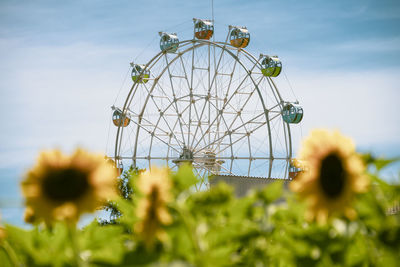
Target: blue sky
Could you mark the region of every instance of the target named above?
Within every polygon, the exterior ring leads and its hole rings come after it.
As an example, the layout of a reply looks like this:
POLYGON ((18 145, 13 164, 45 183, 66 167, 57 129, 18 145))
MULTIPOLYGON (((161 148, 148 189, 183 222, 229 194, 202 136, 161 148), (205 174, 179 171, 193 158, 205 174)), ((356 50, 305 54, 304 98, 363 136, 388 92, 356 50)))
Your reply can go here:
MULTIPOLYGON (((192 38, 192 17, 211 18, 211 1, 3 1, 0 5, 0 94, 2 101, 0 116, 1 125, 0 138, 0 206, 18 206, 20 202, 18 183, 21 176, 32 163, 40 149, 57 147, 70 152, 78 145, 95 151, 104 152, 114 140, 107 137, 112 106, 122 85, 132 59, 144 63, 159 51, 158 30, 177 32, 182 40, 192 38)), ((398 108, 400 92, 400 1, 215 1, 214 5, 216 40, 225 40, 228 25, 245 25, 251 31, 251 42, 247 50, 254 54, 265 53, 278 54, 283 61, 285 73, 289 78, 295 93, 305 109, 305 115, 296 141, 305 136, 311 129, 321 127, 340 130, 347 135, 352 136, 360 151, 372 151, 379 155, 400 155, 400 123, 398 108)), ((1 209, 3 219, 19 223, 19 210, 1 209)), ((125 98, 122 91, 118 99, 125 98)))

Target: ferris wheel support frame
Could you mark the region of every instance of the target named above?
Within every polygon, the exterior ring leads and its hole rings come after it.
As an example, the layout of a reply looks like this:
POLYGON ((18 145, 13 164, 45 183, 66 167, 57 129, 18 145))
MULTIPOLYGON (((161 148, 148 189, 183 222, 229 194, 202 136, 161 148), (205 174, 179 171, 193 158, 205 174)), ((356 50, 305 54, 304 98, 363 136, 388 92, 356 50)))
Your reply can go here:
MULTIPOLYGON (((208 93, 210 93, 211 89, 218 74, 218 68, 224 53, 226 53, 234 59, 235 64, 233 70, 234 73, 237 63, 248 73, 242 82, 248 77, 252 82, 260 100, 268 129, 268 135, 269 143, 272 144, 272 140, 270 122, 274 118, 270 119, 270 110, 267 109, 258 85, 259 85, 263 78, 267 80, 282 110, 284 103, 275 84, 270 77, 263 77, 257 84, 251 75, 254 68, 260 64, 256 58, 245 50, 240 48, 227 47, 227 43, 204 40, 192 39, 179 42, 178 44, 180 48, 190 46, 184 50, 174 53, 176 56, 169 61, 165 51, 161 51, 155 56, 145 65, 144 69, 151 69, 164 56, 167 64, 157 77, 149 78, 149 80, 155 80, 150 89, 144 86, 148 92, 142 109, 138 115, 138 122, 134 121, 136 126, 135 147, 131 158, 136 166, 136 159, 147 157, 137 157, 137 147, 140 129, 147 130, 140 126, 142 122, 142 118, 148 102, 154 89, 158 84, 159 79, 167 72, 171 78, 172 75, 170 69, 171 64, 178 60, 182 60, 182 55, 192 51, 192 65, 190 85, 185 68, 185 79, 188 83, 190 91, 190 95, 193 95, 193 87, 194 55, 197 48, 208 45, 208 93), (220 57, 216 65, 214 74, 211 80, 210 63, 211 47, 221 49, 220 57), (240 51, 253 63, 253 67, 249 70, 238 57, 240 51), (236 55, 230 50, 237 50, 236 55)), ((129 107, 140 83, 138 78, 132 86, 124 103, 123 110, 123 114, 130 112, 129 107)), ((121 147, 121 141, 123 134, 123 127, 120 125, 117 130, 115 150, 115 161, 124 158, 119 155, 121 147)), ((286 144, 288 157, 283 159, 289 161, 292 155, 292 148, 290 128, 289 124, 284 122, 284 130, 289 135, 289 144, 286 144)), ((281 159, 274 157, 272 145, 269 145, 269 158, 264 158, 269 160, 269 166, 268 177, 271 177, 272 165, 274 159, 281 159)), ((182 123, 180 118, 178 118, 180 125, 182 136, 182 140, 185 145, 185 138, 183 134, 182 123)), ((208 130, 218 118, 217 126, 223 117, 217 116, 209 126, 208 130)), ((190 135, 191 127, 189 123, 189 133, 187 137, 188 144, 190 144, 190 135)), ((226 133, 214 141, 227 137, 226 133)), ((200 140, 197 141, 196 148, 200 143, 201 139, 205 137, 204 133, 200 140)), ((170 77, 172 91, 174 90, 172 81, 170 77)), ((225 103, 221 109, 223 111, 226 107, 225 103)), ((192 108, 189 104, 189 114, 192 108)), ((204 103, 203 113, 207 101, 204 103)), ((218 159, 223 159, 223 157, 215 157, 218 159)), ((198 125, 194 131, 198 131, 198 125)), ((175 107, 177 112, 179 108, 175 107)), ((219 131, 215 132, 219 135, 219 131)), ((192 143, 193 146, 194 139, 193 138, 192 143)), ((232 159, 231 164, 234 164, 232 159)), ((230 81, 232 81, 232 74, 230 81)))

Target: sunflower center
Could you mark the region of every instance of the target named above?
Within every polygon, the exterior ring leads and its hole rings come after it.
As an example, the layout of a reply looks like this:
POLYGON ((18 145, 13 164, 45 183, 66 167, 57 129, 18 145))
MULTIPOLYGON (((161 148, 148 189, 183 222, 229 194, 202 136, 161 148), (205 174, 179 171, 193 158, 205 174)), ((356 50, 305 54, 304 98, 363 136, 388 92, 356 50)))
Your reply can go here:
POLYGON ((320 181, 322 189, 326 195, 332 198, 338 197, 341 193, 344 187, 345 183, 345 171, 341 160, 337 154, 330 154, 322 160, 321 164, 320 173, 320 181))
POLYGON ((63 202, 75 200, 79 198, 89 189, 88 176, 86 172, 72 168, 56 170, 51 171, 43 181, 43 185, 42 183, 44 193, 47 197, 55 201, 63 202))

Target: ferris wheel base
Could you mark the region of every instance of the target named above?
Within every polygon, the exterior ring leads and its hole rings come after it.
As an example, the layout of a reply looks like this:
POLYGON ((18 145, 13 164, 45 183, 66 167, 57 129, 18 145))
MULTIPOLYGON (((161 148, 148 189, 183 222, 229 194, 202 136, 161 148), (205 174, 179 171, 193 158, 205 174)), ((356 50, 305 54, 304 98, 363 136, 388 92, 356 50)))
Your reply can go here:
POLYGON ((247 195, 250 191, 254 190, 261 189, 265 186, 276 181, 284 181, 284 186, 286 189, 291 179, 271 178, 253 177, 243 176, 221 175, 215 175, 210 181, 210 186, 211 188, 215 186, 221 182, 223 182, 233 187, 235 192, 236 197, 243 197, 247 195))

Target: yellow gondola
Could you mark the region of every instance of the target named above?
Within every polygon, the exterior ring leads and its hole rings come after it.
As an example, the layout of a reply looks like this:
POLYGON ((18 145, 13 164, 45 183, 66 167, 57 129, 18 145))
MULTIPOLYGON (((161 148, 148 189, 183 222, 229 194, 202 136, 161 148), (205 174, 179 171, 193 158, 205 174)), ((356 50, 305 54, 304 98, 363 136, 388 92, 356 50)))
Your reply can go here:
POLYGON ((230 44, 235 47, 239 48, 243 48, 247 47, 250 41, 250 34, 246 27, 234 27, 230 26, 231 29, 230 34, 230 44))
POLYGON ((118 126, 124 127, 128 126, 130 122, 130 118, 128 116, 124 115, 120 109, 113 106, 112 109, 114 110, 112 118, 113 122, 114 125, 118 127, 120 127, 118 126))
POLYGON ((193 19, 194 21, 194 34, 197 39, 201 39, 208 40, 212 37, 214 31, 214 27, 212 21, 209 20, 193 19))

